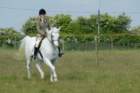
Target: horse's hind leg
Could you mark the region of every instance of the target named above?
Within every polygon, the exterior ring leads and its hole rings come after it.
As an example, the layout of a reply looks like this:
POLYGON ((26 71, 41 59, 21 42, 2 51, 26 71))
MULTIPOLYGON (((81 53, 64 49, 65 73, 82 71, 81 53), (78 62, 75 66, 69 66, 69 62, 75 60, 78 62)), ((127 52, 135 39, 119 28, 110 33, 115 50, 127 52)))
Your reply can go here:
POLYGON ((41 76, 41 79, 44 79, 44 73, 41 67, 41 64, 40 63, 36 63, 36 67, 39 72, 41 76))
POLYGON ((57 76, 55 69, 55 67, 51 62, 51 61, 46 58, 44 59, 45 65, 46 63, 49 67, 51 73, 50 80, 51 82, 55 82, 58 81, 57 76))
POLYGON ((31 70, 30 59, 26 60, 26 62, 27 74, 28 79, 32 78, 31 77, 31 70))

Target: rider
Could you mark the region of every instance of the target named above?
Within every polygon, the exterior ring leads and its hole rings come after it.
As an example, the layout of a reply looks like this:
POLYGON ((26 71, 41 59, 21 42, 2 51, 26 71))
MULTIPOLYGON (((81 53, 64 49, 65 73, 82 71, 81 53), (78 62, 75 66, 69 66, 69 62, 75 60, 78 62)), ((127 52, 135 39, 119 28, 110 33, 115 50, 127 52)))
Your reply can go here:
MULTIPOLYGON (((38 32, 35 46, 34 53, 34 59, 36 58, 38 51, 39 53, 39 48, 43 39, 47 36, 47 32, 51 29, 50 26, 48 18, 46 15, 46 13, 45 9, 40 9, 39 12, 39 16, 37 18, 37 30, 38 32)), ((60 47, 58 47, 59 53, 58 55, 61 56, 63 55, 63 51, 62 53, 60 47)))

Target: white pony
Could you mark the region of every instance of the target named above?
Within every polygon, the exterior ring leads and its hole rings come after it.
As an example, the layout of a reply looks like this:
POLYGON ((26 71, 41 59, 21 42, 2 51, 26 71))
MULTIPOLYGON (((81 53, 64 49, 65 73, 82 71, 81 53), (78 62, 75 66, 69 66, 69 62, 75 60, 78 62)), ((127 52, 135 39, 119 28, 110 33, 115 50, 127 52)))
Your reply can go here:
MULTIPOLYGON (((58 79, 57 80, 57 75, 55 69, 55 63, 59 56, 58 55, 58 48, 57 48, 59 45, 59 30, 61 29, 54 27, 52 27, 50 31, 49 30, 47 34, 49 35, 42 41, 42 43, 40 47, 40 51, 42 55, 42 56, 38 53, 37 57, 37 61, 35 61, 35 63, 36 67, 39 72, 41 76, 41 79, 44 79, 44 73, 41 67, 41 64, 40 63, 42 62, 49 66, 50 72, 50 81, 53 82, 57 81, 58 79)), ((36 41, 36 37, 32 37, 26 36, 26 38, 25 36, 23 40, 22 40, 20 48, 24 48, 25 53, 26 65, 27 71, 27 75, 30 80, 31 76, 31 71, 30 64, 32 57, 34 49, 34 46, 36 41)))

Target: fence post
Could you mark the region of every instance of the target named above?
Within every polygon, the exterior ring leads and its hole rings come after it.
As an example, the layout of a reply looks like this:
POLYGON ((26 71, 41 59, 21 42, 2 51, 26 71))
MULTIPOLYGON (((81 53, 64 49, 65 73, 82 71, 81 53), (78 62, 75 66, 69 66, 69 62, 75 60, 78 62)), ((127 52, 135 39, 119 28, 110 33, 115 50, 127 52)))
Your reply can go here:
POLYGON ((99 37, 97 36, 95 36, 95 43, 96 55, 96 62, 98 66, 99 64, 99 37))

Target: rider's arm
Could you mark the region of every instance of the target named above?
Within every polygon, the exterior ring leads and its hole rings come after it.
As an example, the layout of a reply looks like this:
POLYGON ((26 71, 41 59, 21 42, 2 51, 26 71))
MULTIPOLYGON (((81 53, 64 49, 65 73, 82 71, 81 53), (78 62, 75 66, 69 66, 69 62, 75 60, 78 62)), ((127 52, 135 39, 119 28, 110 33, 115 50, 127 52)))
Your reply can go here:
POLYGON ((50 26, 49 20, 47 16, 46 18, 47 22, 47 27, 49 31, 51 29, 50 26))

